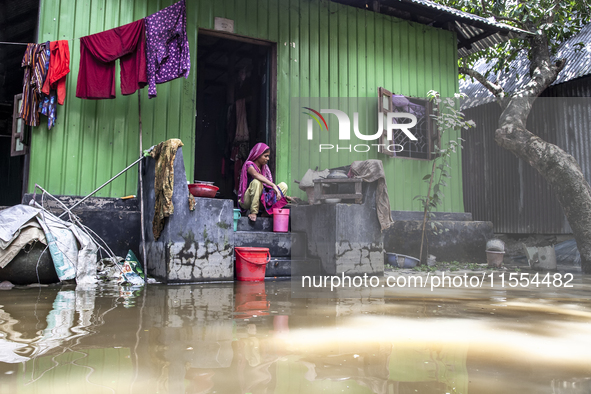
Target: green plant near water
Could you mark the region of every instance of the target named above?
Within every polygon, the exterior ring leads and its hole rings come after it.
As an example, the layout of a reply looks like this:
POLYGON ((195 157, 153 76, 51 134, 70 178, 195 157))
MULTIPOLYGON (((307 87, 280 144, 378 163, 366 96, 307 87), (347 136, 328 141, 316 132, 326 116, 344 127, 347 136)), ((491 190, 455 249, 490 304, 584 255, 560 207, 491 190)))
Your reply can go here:
POLYGON ((413 268, 414 271, 425 272, 434 272, 439 268, 436 266, 418 265, 414 267, 413 268))
MULTIPOLYGON (((439 207, 443 202, 444 195, 443 190, 447 185, 446 179, 451 178, 450 169, 451 158, 462 148, 462 137, 455 139, 450 139, 441 147, 435 144, 434 151, 435 158, 433 162, 431 172, 423 177, 423 181, 429 184, 427 194, 415 196, 414 200, 420 200, 424 209, 421 244, 419 260, 423 265, 423 256, 428 256, 428 244, 425 240, 427 225, 433 234, 437 235, 450 230, 443 227, 440 222, 432 220, 434 216, 433 211, 439 207)), ((455 98, 441 98, 438 92, 431 90, 426 94, 433 105, 433 112, 431 116, 437 126, 437 131, 442 142, 442 136, 445 132, 452 131, 458 132, 476 126, 472 120, 465 121, 463 112, 456 109, 457 101, 464 95, 454 94, 455 98)))

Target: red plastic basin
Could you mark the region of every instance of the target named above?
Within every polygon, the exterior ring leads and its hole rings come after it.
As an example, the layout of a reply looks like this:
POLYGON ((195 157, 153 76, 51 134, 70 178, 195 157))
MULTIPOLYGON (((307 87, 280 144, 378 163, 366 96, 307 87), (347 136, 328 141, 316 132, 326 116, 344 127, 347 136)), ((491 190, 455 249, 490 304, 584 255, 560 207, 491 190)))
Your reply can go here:
POLYGON ((211 185, 195 183, 193 184, 189 184, 188 187, 191 194, 196 197, 214 198, 219 188, 215 186, 211 185))

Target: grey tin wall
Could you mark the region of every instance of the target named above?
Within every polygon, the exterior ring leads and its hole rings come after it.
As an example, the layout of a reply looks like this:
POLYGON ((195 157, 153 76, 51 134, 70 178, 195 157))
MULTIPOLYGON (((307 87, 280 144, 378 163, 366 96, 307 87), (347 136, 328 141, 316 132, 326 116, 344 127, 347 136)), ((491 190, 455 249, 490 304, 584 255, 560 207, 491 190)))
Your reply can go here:
MULTIPOLYGON (((517 233, 564 234, 571 233, 570 227, 554 194, 545 180, 525 162, 498 146, 494 140, 494 134, 501 111, 496 102, 465 110, 466 119, 472 119, 478 124, 476 128, 463 133, 464 145, 462 160, 465 211, 472 213, 474 220, 483 220, 492 221, 495 233, 517 233)), ((536 102, 528 120, 528 129, 547 141, 555 144, 573 155, 579 163, 588 182, 591 182, 591 139, 589 135, 591 124, 591 99, 580 99, 576 102, 552 99, 556 97, 591 97, 591 77, 586 77, 551 87, 536 102)))

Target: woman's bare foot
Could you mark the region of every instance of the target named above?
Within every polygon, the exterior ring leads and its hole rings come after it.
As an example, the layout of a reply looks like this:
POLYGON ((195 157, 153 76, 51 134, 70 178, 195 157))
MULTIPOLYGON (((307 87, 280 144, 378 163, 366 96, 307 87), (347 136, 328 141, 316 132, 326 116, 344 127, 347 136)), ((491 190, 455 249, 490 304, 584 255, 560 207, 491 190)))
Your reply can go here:
POLYGON ((252 213, 248 215, 249 220, 253 221, 251 222, 256 222, 257 214, 252 214, 252 213))

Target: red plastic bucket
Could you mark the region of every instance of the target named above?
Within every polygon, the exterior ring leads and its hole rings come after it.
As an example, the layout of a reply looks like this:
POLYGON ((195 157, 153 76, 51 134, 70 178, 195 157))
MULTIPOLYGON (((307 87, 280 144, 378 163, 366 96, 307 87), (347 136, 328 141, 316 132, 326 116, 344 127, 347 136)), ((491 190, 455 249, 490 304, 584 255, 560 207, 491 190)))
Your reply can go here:
POLYGON ((266 265, 270 260, 271 256, 268 248, 252 247, 235 247, 236 263, 236 276, 238 281, 263 281, 265 277, 266 265))
POLYGON ((251 318, 255 316, 264 316, 269 315, 270 302, 266 299, 265 282, 237 282, 234 287, 235 294, 234 318, 251 318))
POLYGON ((289 222, 289 209, 274 209, 273 216, 273 232, 288 232, 289 222))

